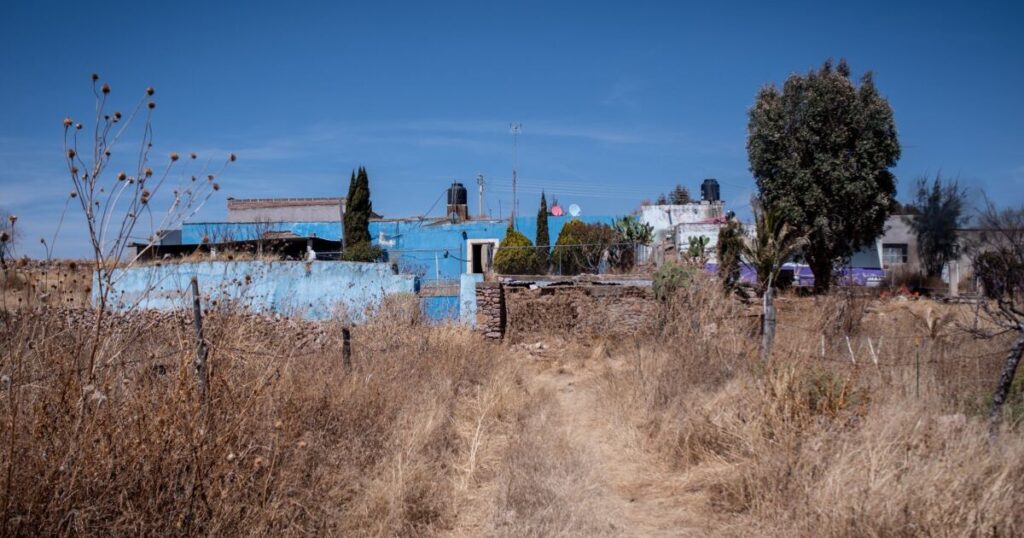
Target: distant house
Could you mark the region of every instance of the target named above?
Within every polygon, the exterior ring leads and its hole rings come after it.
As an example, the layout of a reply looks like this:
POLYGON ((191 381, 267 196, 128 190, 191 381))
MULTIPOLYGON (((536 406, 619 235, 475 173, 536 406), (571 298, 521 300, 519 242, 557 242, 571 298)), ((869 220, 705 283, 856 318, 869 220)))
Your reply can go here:
POLYGON ((289 198, 245 199, 227 198, 227 222, 259 222, 263 221, 272 222, 313 222, 318 221, 341 222, 345 209, 345 197, 319 197, 317 198, 289 198))
MULTIPOLYGON (((916 234, 910 224, 915 215, 890 215, 886 221, 884 234, 878 240, 882 261, 882 266, 890 279, 894 276, 923 274, 924 270, 918 252, 918 244, 916 234)), ((981 239, 985 236, 987 230, 976 228, 962 228, 957 230, 959 253, 957 258, 946 265, 943 271, 942 280, 949 284, 951 275, 954 280, 968 284, 964 291, 975 291, 976 287, 972 281, 973 263, 976 246, 982 243, 981 239)))

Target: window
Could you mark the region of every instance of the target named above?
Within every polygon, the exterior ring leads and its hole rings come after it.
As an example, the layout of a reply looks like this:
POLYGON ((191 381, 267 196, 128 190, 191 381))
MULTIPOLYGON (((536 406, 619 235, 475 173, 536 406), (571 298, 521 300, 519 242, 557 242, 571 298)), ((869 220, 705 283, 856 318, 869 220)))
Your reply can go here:
POLYGON ((882 248, 883 262, 885 266, 893 264, 906 264, 908 260, 908 248, 907 244, 883 244, 882 248))

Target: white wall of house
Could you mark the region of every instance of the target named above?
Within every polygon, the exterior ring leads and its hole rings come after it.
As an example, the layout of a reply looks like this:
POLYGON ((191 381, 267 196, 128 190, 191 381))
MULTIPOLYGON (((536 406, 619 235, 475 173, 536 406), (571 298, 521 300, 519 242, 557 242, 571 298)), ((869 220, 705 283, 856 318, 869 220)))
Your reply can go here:
POLYGON ((722 216, 724 212, 724 202, 695 202, 690 204, 672 205, 645 205, 641 206, 640 220, 652 226, 656 239, 664 238, 669 235, 675 227, 679 225, 699 222, 722 216))
POLYGON ((697 238, 701 236, 706 236, 709 240, 706 246, 705 253, 709 262, 717 263, 717 242, 719 231, 723 225, 719 224, 687 223, 676 225, 676 246, 677 252, 684 253, 688 251, 690 238, 697 238))

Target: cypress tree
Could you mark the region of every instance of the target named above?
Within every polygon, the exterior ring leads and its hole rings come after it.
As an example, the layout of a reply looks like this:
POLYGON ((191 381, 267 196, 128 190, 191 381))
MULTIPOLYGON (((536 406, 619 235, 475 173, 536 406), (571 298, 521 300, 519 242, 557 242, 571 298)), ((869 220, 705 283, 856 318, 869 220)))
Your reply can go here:
POLYGON ((371 248, 371 237, 369 231, 369 220, 372 213, 372 204, 370 200, 370 196, 368 176, 364 167, 360 167, 358 171, 352 173, 343 222, 345 247, 346 253, 345 258, 354 261, 372 261, 372 259, 365 259, 376 250, 371 248))
POLYGON ((536 228, 536 243, 539 261, 539 268, 541 272, 547 272, 549 265, 550 253, 549 249, 550 245, 550 241, 548 225, 548 211, 545 194, 542 190, 539 211, 538 209, 536 228))

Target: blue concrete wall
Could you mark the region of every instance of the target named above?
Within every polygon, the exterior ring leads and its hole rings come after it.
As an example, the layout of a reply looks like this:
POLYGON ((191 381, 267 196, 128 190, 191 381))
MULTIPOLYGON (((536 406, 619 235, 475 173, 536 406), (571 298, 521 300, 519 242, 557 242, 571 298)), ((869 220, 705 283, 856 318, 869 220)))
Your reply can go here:
POLYGON ((256 312, 270 312, 316 320, 330 319, 339 312, 346 312, 352 320, 357 322, 365 320, 366 314, 379 306, 384 296, 397 293, 414 293, 418 290, 416 278, 410 275, 394 275, 387 264, 343 262, 255 261, 205 262, 142 266, 116 271, 113 277, 115 282, 111 308, 122 310, 134 308, 165 310, 191 307, 190 280, 196 276, 206 305, 233 303, 256 312))
POLYGON ((433 321, 438 322, 444 322, 458 320, 460 315, 459 308, 459 296, 428 296, 426 297, 421 297, 421 309, 426 316, 433 321))
POLYGON ((483 281, 483 274, 461 274, 459 304, 459 319, 462 324, 471 327, 476 327, 477 302, 476 295, 476 284, 483 281))

